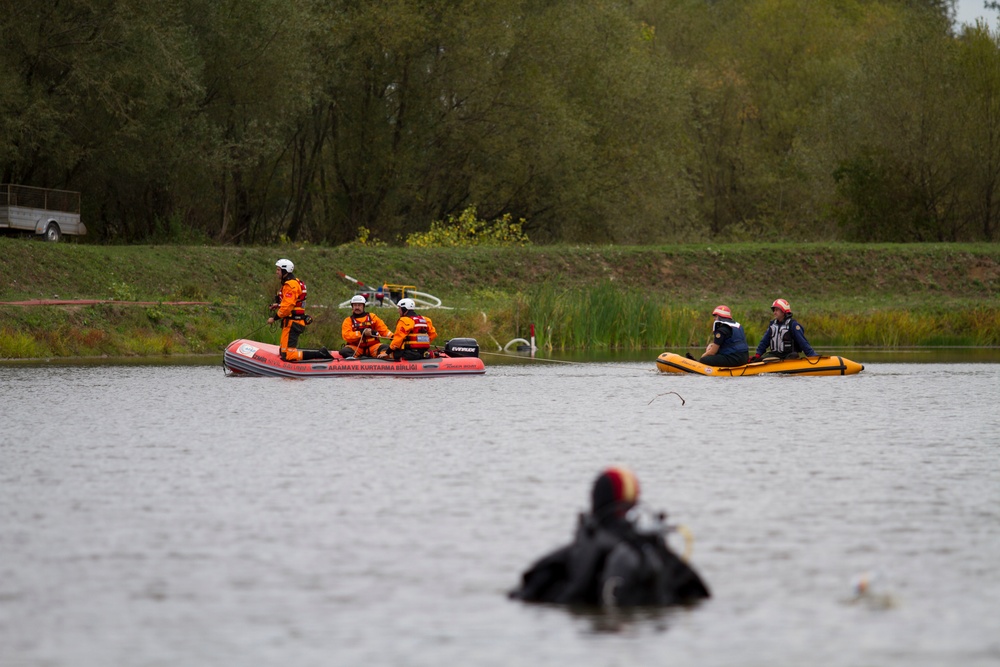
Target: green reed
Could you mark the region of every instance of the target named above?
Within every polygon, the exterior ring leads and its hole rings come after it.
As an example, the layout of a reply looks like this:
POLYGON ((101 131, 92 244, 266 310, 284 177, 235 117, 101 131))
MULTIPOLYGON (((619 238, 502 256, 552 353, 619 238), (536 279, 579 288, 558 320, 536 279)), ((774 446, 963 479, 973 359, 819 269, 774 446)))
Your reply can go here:
POLYGON ((539 345, 547 349, 564 350, 620 349, 628 350, 695 345, 707 340, 711 318, 693 307, 668 303, 661 295, 653 295, 637 290, 621 290, 608 282, 588 290, 558 290, 545 286, 529 294, 519 295, 523 317, 535 322, 539 345))
MULTIPOLYGON (((689 347, 701 347, 709 339, 712 319, 709 306, 671 302, 666 296, 633 289, 621 289, 609 282, 590 289, 559 290, 546 286, 516 296, 518 318, 522 323, 535 322, 538 346, 545 349, 566 350, 620 349, 630 350, 689 347)), ((814 347, 987 346, 1000 346, 1000 306, 986 305, 971 308, 939 309, 884 309, 844 312, 842 308, 818 302, 804 315, 797 315, 814 347)), ((736 303, 732 305, 735 318, 743 324, 751 348, 756 346, 768 324, 768 313, 759 307, 736 303)), ((497 320, 509 319, 509 312, 491 314, 497 320)))
POLYGON ((995 346, 1000 344, 1000 307, 980 307, 969 310, 944 311, 890 310, 846 314, 825 312, 811 316, 805 325, 811 342, 834 346, 904 347, 909 346, 995 346))

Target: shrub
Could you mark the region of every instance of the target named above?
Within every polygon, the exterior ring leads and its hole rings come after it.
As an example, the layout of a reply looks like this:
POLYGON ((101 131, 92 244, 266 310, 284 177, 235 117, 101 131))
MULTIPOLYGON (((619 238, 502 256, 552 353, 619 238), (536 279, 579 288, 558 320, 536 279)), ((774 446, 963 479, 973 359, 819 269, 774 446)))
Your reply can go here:
POLYGON ((457 247, 480 246, 523 246, 531 243, 522 228, 525 221, 523 218, 516 222, 512 222, 512 217, 509 213, 491 221, 478 219, 475 205, 465 208, 457 218, 449 214, 446 220, 432 222, 430 230, 411 234, 406 237, 405 245, 411 247, 457 247))
POLYGON ((112 281, 110 287, 113 300, 120 301, 137 301, 137 292, 135 287, 123 281, 112 281))
POLYGON ((358 235, 354 242, 355 244, 370 247, 385 247, 387 244, 375 236, 368 227, 360 226, 358 229, 358 235))

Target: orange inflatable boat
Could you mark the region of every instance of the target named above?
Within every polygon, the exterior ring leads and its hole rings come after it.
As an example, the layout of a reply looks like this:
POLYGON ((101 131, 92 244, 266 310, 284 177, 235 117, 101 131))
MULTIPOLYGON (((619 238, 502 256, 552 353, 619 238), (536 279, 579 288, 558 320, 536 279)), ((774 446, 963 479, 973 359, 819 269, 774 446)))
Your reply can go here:
POLYGON ((484 363, 478 356, 478 345, 474 339, 462 338, 448 341, 443 351, 433 352, 436 356, 416 361, 392 361, 367 358, 359 359, 343 359, 338 352, 332 352, 334 359, 291 362, 281 360, 278 346, 239 338, 229 344, 224 353, 223 365, 228 375, 283 377, 292 378, 360 376, 432 377, 454 375, 473 375, 486 373, 484 363))
POLYGON ((804 357, 788 360, 760 361, 733 367, 713 367, 674 353, 665 352, 656 359, 657 368, 662 372, 696 374, 711 376, 745 376, 772 373, 795 375, 822 376, 835 375, 850 375, 859 373, 864 369, 863 365, 843 357, 835 356, 804 357))

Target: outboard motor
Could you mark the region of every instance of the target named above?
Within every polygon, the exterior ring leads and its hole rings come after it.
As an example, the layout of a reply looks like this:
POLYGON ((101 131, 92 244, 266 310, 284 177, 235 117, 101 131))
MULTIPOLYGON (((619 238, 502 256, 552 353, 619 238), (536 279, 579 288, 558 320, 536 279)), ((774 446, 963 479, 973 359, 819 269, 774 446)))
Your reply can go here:
POLYGON ((445 343, 444 352, 450 357, 456 358, 459 357, 479 357, 479 346, 477 341, 472 338, 454 338, 449 340, 445 343))

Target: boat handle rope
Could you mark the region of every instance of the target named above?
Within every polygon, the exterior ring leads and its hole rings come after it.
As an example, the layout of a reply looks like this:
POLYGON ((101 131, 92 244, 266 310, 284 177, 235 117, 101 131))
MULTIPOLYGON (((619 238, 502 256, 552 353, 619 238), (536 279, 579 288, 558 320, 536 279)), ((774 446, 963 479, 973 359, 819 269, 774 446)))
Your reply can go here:
POLYGON ((579 362, 531 357, 523 357, 523 356, 506 353, 499 353, 487 352, 480 350, 480 354, 503 357, 545 362, 566 364, 573 365, 585 365, 583 362, 579 362))
MULTIPOLYGON (((821 362, 824 357, 821 355, 817 355, 814 362, 812 357, 806 356, 802 358, 809 364, 814 366, 817 365, 821 362)), ((744 376, 748 368, 749 364, 746 364, 741 367, 741 372, 737 375, 734 374, 733 377, 740 377, 744 376)))
MULTIPOLYGON (((258 332, 269 324, 265 321, 264 323, 259 326, 243 336, 241 337, 244 339, 249 339, 250 337, 258 332)), ((225 350, 228 348, 228 344, 222 348, 225 350)))

